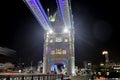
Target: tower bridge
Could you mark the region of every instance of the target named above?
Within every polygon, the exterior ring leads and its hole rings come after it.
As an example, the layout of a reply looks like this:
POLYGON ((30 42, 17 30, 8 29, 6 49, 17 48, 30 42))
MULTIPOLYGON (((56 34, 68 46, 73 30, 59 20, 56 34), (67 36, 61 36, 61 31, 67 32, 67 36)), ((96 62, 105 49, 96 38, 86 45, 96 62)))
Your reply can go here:
POLYGON ((74 29, 73 18, 71 6, 71 1, 69 0, 56 0, 57 8, 56 13, 55 11, 54 16, 47 16, 39 0, 24 0, 25 3, 33 14, 45 31, 44 36, 44 46, 43 63, 43 73, 54 72, 56 72, 58 74, 63 73, 63 70, 67 72, 68 74, 75 75, 75 68, 74 45, 74 29))

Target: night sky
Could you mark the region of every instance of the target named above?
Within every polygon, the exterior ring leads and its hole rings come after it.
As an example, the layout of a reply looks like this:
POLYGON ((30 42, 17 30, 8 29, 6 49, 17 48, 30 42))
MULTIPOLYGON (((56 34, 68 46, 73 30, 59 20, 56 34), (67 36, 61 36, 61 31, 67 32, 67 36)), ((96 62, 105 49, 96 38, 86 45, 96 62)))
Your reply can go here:
MULTIPOLYGON (((84 60, 85 61, 92 61, 94 65, 95 64, 99 64, 100 62, 104 62, 104 56, 102 55, 102 51, 106 49, 109 53, 109 57, 111 62, 119 62, 120 60, 120 11, 120 2, 116 0, 111 0, 113 1, 107 0, 72 0, 71 2, 72 8, 72 12, 74 17, 75 37, 75 62, 77 66, 82 65, 84 60)), ((42 60, 43 54, 44 30, 40 25, 31 12, 22 0, 2 0, 0 3, 1 3, 0 8, 0 46, 2 47, 6 47, 12 49, 14 49, 16 52, 14 56, 13 55, 14 59, 13 61, 18 62, 23 62, 28 65, 30 65, 31 60, 36 65, 38 61, 42 60)), ((47 8, 50 8, 50 13, 54 13, 56 9, 56 5, 55 0, 41 0, 41 2, 46 12, 47 8)))

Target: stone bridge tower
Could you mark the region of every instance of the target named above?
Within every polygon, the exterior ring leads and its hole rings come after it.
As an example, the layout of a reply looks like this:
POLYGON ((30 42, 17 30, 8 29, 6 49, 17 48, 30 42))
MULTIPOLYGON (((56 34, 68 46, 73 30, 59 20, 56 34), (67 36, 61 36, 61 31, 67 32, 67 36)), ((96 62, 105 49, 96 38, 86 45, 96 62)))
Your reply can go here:
MULTIPOLYGON (((70 0, 56 0, 57 8, 57 9, 53 15, 46 15, 46 14, 39 0, 24 0, 24 1, 32 12, 33 14, 36 18, 40 24, 45 30, 44 39, 44 46, 43 63, 43 73, 50 73, 54 72, 58 74, 67 72, 67 73, 71 75, 75 75, 75 65, 74 48, 74 32, 73 17, 72 13, 71 4, 70 0)), ((49 8, 48 11, 49 13, 49 8)))

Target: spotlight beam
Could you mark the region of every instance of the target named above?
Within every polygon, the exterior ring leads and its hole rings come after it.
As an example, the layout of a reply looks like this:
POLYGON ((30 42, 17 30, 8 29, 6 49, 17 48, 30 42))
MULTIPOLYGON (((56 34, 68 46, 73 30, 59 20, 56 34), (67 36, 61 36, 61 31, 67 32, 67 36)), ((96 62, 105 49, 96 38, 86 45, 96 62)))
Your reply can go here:
POLYGON ((38 21, 39 23, 43 28, 44 29, 47 31, 51 29, 52 27, 52 26, 43 8, 39 0, 23 0, 27 6, 31 11, 35 17, 38 21))
POLYGON ((64 25, 65 27, 70 28, 72 27, 72 14, 71 10, 72 12, 71 7, 70 0, 56 0, 58 8, 63 19, 64 25))

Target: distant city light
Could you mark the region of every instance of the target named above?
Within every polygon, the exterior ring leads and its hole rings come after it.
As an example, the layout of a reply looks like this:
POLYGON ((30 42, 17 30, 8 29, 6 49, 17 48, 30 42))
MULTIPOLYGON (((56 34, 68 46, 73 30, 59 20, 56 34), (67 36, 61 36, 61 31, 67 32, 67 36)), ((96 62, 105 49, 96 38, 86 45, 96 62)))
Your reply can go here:
POLYGON ((103 53, 103 55, 108 54, 108 51, 103 51, 102 55, 103 53))
POLYGON ((102 64, 101 62, 100 66, 104 66, 103 62, 102 64))

